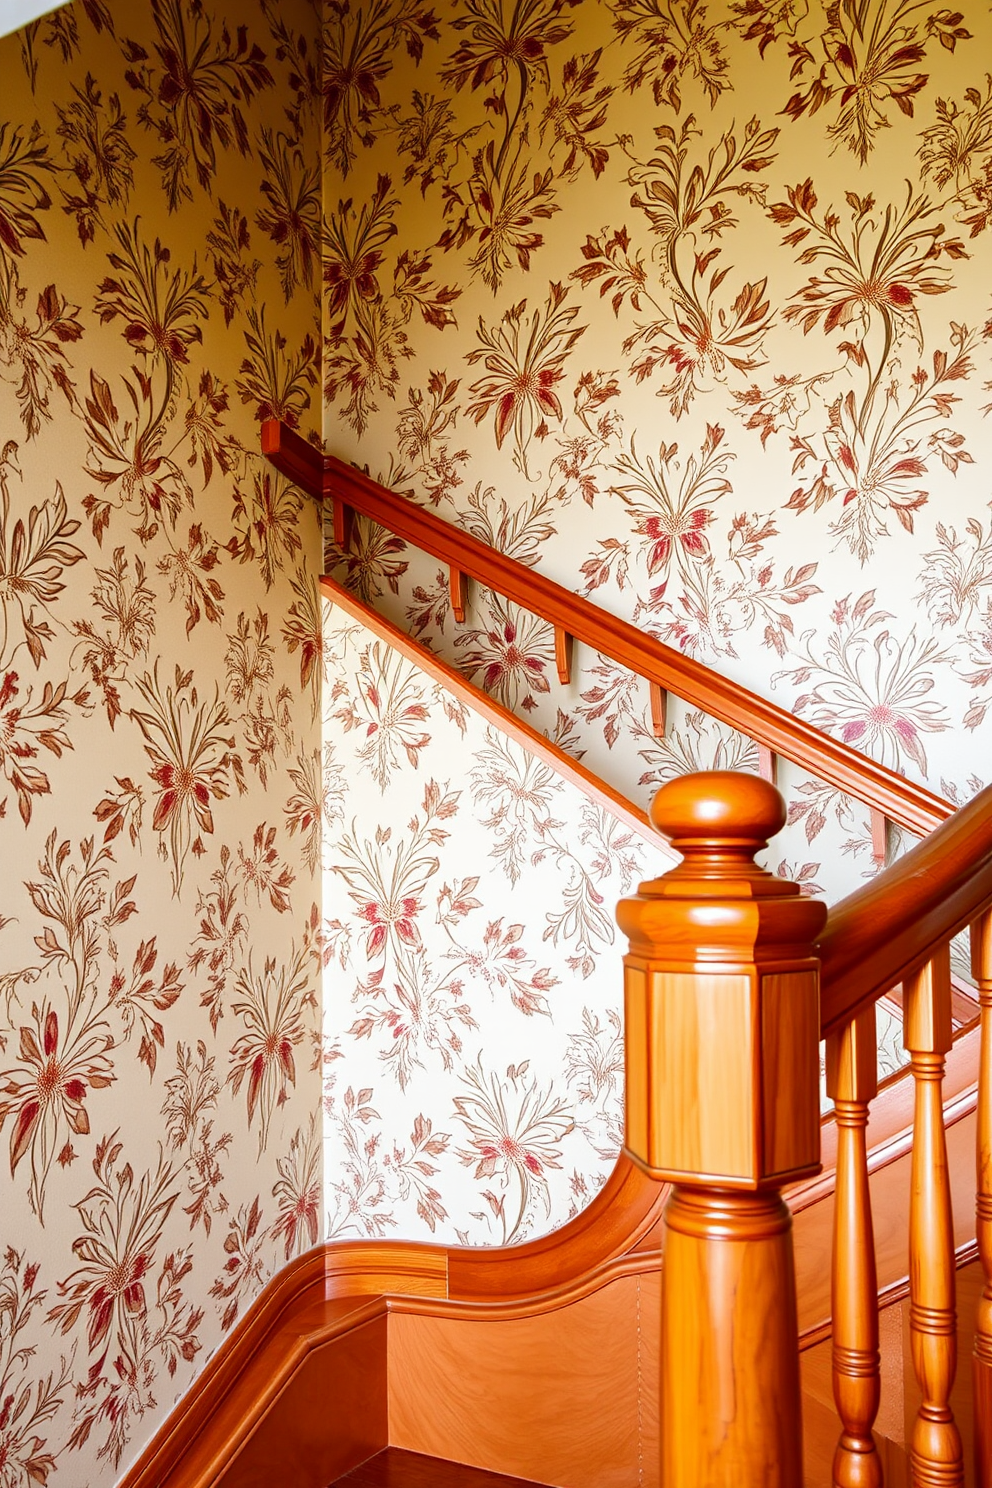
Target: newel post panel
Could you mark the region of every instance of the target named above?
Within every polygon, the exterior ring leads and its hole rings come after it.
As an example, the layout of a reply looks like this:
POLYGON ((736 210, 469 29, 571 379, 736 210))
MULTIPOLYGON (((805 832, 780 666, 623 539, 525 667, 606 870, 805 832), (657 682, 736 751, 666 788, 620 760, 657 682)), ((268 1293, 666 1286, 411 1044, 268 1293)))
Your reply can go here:
POLYGON ((671 781, 654 798, 651 821, 684 857, 677 867, 620 904, 617 918, 631 945, 625 958, 626 1152, 649 1175, 675 1185, 666 1207, 662 1284, 661 1429, 662 1488, 802 1488, 802 1447, 797 1316, 790 1216, 778 1190, 819 1168, 819 964, 811 949, 825 922, 827 908, 755 865, 754 856, 785 823, 784 802, 775 788, 760 778, 728 772, 707 772, 671 781))

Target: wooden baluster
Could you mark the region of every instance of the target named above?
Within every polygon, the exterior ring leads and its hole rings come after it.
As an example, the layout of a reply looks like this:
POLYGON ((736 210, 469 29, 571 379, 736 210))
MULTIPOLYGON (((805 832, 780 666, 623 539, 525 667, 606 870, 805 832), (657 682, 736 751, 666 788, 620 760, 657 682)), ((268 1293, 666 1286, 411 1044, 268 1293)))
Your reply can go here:
POLYGON ((978 1085, 976 1235, 984 1278, 984 1286, 978 1309, 973 1360, 976 1488, 992 1488, 992 910, 982 915, 972 928, 972 969, 979 991, 981 1011, 981 1042, 978 1085))
POLYGON ((827 1041, 827 1091, 834 1100, 838 1142, 835 1199, 832 1292, 833 1342, 833 1390, 842 1430, 833 1465, 834 1488, 882 1488, 883 1472, 872 1431, 880 1400, 880 1363, 877 1282, 867 1159, 866 1136, 870 1102, 877 1091, 876 1011, 872 1004, 827 1041))
POLYGON ((560 626, 554 626, 555 659, 558 677, 561 685, 568 685, 571 679, 573 651, 573 637, 560 626))
POLYGON ((952 1210, 942 1102, 942 1083, 946 1053, 952 1042, 949 945, 926 966, 904 983, 904 1045, 910 1053, 915 1092, 910 1211, 910 1331, 914 1369, 923 1398, 913 1429, 910 1456, 913 1488, 957 1488, 964 1483, 962 1445, 949 1402, 956 1364, 955 1261, 952 1210))
POLYGON ((887 854, 887 819, 885 813, 873 807, 870 813, 870 817, 872 844, 872 854, 873 862, 880 868, 885 866, 887 854))
POLYGON ((660 739, 664 739, 666 734, 667 692, 658 683, 650 682, 650 699, 652 730, 655 736, 660 739))
POLYGON ((752 858, 785 823, 784 801, 772 785, 752 775, 712 772, 670 781, 654 798, 652 820, 684 858, 676 868, 618 906, 618 920, 631 941, 625 961, 626 1151, 650 1176, 676 1184, 666 1208, 661 1331, 661 1482, 668 1488, 798 1488, 803 1480, 798 1334, 790 1216, 778 1189, 819 1169, 818 964, 811 949, 826 919, 825 905, 801 896, 797 886, 758 869, 752 858))
POLYGON ((340 499, 332 498, 332 527, 334 543, 344 554, 350 550, 354 521, 354 510, 340 499))
POLYGON ((774 785, 777 783, 777 755, 770 747, 758 744, 759 768, 760 776, 774 785))
POLYGON ((460 624, 464 622, 466 613, 466 578, 464 572, 452 566, 449 570, 449 597, 451 609, 456 623, 460 624))

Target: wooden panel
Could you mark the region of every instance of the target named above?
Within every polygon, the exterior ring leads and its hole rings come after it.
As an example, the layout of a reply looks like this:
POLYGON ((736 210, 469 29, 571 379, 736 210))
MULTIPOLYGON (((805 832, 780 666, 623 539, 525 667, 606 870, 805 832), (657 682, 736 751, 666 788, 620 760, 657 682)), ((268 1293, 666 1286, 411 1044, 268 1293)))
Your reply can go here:
POLYGON ((271 1488, 278 1483, 293 1488, 322 1488, 388 1445, 387 1378, 387 1320, 385 1315, 313 1351, 296 1375, 291 1388, 274 1403, 239 1455, 211 1488, 271 1488))
POLYGON ((725 1178, 747 1178, 756 1167, 751 1060, 743 1053, 754 1044, 753 983, 749 976, 649 972, 649 1065, 660 1073, 652 1091, 648 1119, 647 1161, 671 1177, 704 1173, 725 1178), (728 1060, 728 1045, 742 1053, 728 1060))
POLYGON ((529 1481, 459 1465, 395 1448, 389 1448, 337 1481, 333 1488, 535 1488, 529 1481))
POLYGON ((649 1140, 650 1114, 654 1108, 652 1073, 655 1067, 650 1056, 647 986, 647 972, 628 957, 624 969, 625 1141, 626 1149, 642 1160, 648 1161, 651 1145, 649 1140))
POLYGON ((761 979, 761 1000, 763 1063, 763 1129, 766 1146, 762 1171, 769 1175, 792 1172, 807 1165, 810 1153, 817 1150, 820 1123, 819 1092, 816 1080, 798 1078, 805 1070, 797 1059, 797 1051, 809 1049, 811 1066, 815 1070, 819 1023, 818 977, 815 970, 764 975, 761 979))
POLYGON ((475 1322, 392 1313, 389 1320, 389 1432, 391 1445, 566 1488, 631 1488, 631 1484, 657 1482, 657 1352, 646 1353, 642 1337, 649 1330, 657 1337, 660 1302, 656 1276, 619 1280, 583 1301, 541 1316, 504 1322, 475 1322))

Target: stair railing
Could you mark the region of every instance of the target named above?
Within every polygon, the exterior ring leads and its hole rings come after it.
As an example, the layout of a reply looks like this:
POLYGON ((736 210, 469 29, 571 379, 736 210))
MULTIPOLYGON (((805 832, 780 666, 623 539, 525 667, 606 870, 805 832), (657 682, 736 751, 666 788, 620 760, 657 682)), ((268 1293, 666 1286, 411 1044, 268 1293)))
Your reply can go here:
POLYGON ((955 1253, 942 1092, 945 1056, 951 1044, 950 941, 968 925, 982 1013, 977 1110, 977 1240, 984 1278, 974 1353, 976 1484, 992 1488, 992 787, 985 791, 888 870, 831 911, 755 865, 754 856, 785 823, 784 802, 772 786, 757 777, 715 771, 671 781, 655 796, 651 819, 684 860, 619 906, 618 918, 631 943, 625 962, 626 1046, 626 1152, 649 1176, 675 1185, 666 1208, 662 1298, 662 1485, 669 1488, 797 1488, 803 1482, 798 1340, 790 1218, 780 1191, 819 1166, 819 1039, 827 1039, 827 1079, 838 1126, 832 1285, 834 1395, 841 1426, 833 1467, 834 1488, 881 1488, 884 1475, 873 1432, 880 1394, 878 1304, 865 1132, 877 1080, 874 1002, 901 981, 915 1101, 909 1227, 910 1332, 913 1363, 922 1398, 908 1448, 915 1488, 958 1488, 965 1483, 961 1441, 949 1402, 956 1368, 955 1253))
POLYGON ((683 654, 461 530, 332 456, 324 455, 285 424, 272 419, 261 424, 261 449, 277 470, 332 510, 336 544, 347 551, 356 512, 440 561, 448 568, 451 603, 456 622, 465 619, 466 579, 473 579, 552 625, 558 674, 564 684, 571 676, 572 640, 580 641, 646 680, 650 689, 652 721, 657 735, 664 736, 667 694, 671 693, 756 741, 763 775, 774 780, 776 755, 783 757, 870 808, 875 861, 884 860, 887 819, 921 837, 953 813, 948 802, 708 667, 683 654))
POLYGON ((625 973, 627 1032, 627 1155, 652 1176, 675 1184, 667 1207, 662 1326, 663 1488, 798 1488, 802 1481, 802 1442, 791 1222, 780 1191, 819 1168, 819 1039, 827 1040, 827 1082, 839 1126, 832 1286, 834 1392, 841 1428, 833 1469, 834 1488, 877 1488, 883 1471, 872 1432, 880 1395, 878 1308, 866 1146, 867 1115, 878 1084, 874 1003, 901 982, 915 1104, 909 1234, 911 1351, 922 1397, 910 1450, 913 1483, 921 1488, 956 1488, 964 1482, 960 1439, 949 1403, 956 1365, 955 1253, 941 1088, 951 1029, 950 941, 970 926, 973 973, 980 997, 981 1043, 977 1114, 977 1242, 984 1278, 974 1349, 976 1483, 992 1488, 992 787, 955 814, 946 801, 447 523, 335 458, 323 455, 288 427, 273 420, 262 425, 262 450, 280 472, 333 509, 335 541, 346 551, 356 512, 447 565, 455 620, 464 620, 466 576, 552 624, 559 677, 568 681, 575 638, 647 680, 656 728, 663 734, 666 694, 673 693, 756 741, 769 779, 779 754, 870 807, 875 859, 883 857, 886 819, 927 838, 881 876, 827 911, 752 861, 786 820, 782 800, 768 779, 717 772, 672 781, 656 796, 651 819, 683 856, 683 862, 621 905, 618 918, 632 940, 625 973))

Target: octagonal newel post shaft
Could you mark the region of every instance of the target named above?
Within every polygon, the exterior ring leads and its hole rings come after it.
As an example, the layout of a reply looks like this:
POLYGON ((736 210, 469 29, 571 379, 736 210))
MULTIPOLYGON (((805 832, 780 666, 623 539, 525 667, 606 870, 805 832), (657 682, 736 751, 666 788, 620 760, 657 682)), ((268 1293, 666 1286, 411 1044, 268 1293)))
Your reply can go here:
POLYGON ((675 1184, 665 1211, 661 1360, 661 1451, 663 1488, 802 1488, 798 1336, 790 1216, 778 1190, 819 1168, 819 965, 812 948, 825 922, 827 908, 754 864, 754 856, 785 823, 784 803, 776 788, 758 777, 710 771, 674 780, 657 792, 651 821, 683 856, 681 864, 618 906, 618 921, 631 942, 625 960, 626 1152, 650 1176, 675 1184))

